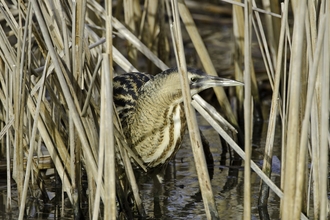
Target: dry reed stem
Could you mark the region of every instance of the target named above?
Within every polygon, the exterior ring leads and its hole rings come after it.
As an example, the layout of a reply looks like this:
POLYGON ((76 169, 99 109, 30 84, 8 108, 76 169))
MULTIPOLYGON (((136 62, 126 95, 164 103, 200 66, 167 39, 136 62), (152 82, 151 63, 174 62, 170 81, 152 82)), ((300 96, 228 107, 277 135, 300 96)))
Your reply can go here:
POLYGON ((313 186, 313 196, 314 214, 314 218, 316 219, 320 219, 320 191, 319 193, 320 187, 320 176, 319 170, 320 172, 319 162, 320 154, 318 132, 319 134, 319 129, 318 127, 320 123, 319 120, 319 116, 317 112, 317 106, 316 101, 317 97, 316 95, 313 97, 313 101, 311 113, 311 121, 310 134, 311 144, 310 142, 312 154, 311 157, 312 162, 311 164, 311 168, 313 183, 312 188, 313 186))
POLYGON ((320 126, 320 162, 319 167, 323 167, 320 171, 320 219, 325 219, 328 217, 328 213, 329 203, 327 195, 328 190, 328 165, 329 159, 328 157, 330 140, 329 137, 329 92, 330 75, 329 77, 330 67, 329 61, 330 53, 329 55, 330 45, 330 30, 329 26, 330 18, 330 5, 328 1, 325 7, 325 17, 326 21, 325 38, 323 50, 323 64, 321 68, 322 72, 321 78, 322 80, 320 86, 321 86, 320 93, 321 91, 320 115, 321 115, 320 120, 321 121, 320 126))
MULTIPOLYGON (((288 9, 288 0, 284 1, 284 9, 282 13, 282 18, 280 36, 278 51, 277 53, 274 83, 272 98, 271 108, 270 110, 268 126, 266 138, 265 149, 264 153, 263 166, 262 170, 266 175, 270 176, 271 172, 271 163, 273 152, 273 148, 275 133, 275 129, 277 114, 279 109, 280 101, 281 103, 279 92, 280 87, 281 73, 283 56, 283 52, 285 36, 285 25, 287 21, 288 9)), ((267 204, 266 199, 268 199, 268 189, 266 189, 266 195, 262 195, 260 190, 260 194, 259 201, 263 204, 267 204)), ((261 190, 264 190, 265 185, 263 184, 261 190)))
MULTIPOLYGON (((208 115, 207 111, 195 100, 194 101, 193 99, 192 104, 195 108, 208 122, 226 141, 237 153, 241 158, 245 160, 246 158, 245 152, 240 148, 237 144, 223 129, 212 117, 208 115)), ((255 161, 251 161, 251 168, 259 175, 261 179, 266 182, 273 191, 281 198, 283 197, 283 192, 271 181, 269 177, 265 175, 259 167, 253 162, 255 161)))
MULTIPOLYGON (((125 0, 123 1, 124 9, 124 13, 125 23, 134 34, 136 32, 135 21, 134 11, 133 6, 133 2, 129 0, 125 0)), ((133 65, 136 66, 137 58, 137 49, 132 46, 131 42, 128 42, 127 49, 128 54, 128 58, 133 65)))
POLYGON ((296 173, 297 155, 298 151, 297 146, 299 146, 299 126, 299 112, 300 108, 299 105, 300 101, 301 77, 303 53, 302 49, 304 34, 304 23, 305 19, 306 3, 304 0, 299 3, 299 9, 295 19, 293 35, 293 40, 291 60, 292 62, 290 73, 291 77, 289 87, 290 92, 289 96, 290 100, 288 112, 288 132, 286 144, 286 164, 284 176, 285 181, 284 188, 285 194, 284 194, 282 214, 281 215, 283 220, 289 219, 293 219, 293 215, 292 211, 294 208, 294 197, 296 185, 296 173))
MULTIPOLYGON (((256 36, 260 50, 265 66, 266 71, 269 81, 271 88, 274 89, 273 80, 274 72, 273 68, 272 63, 269 63, 270 59, 270 57, 266 54, 269 54, 269 51, 267 45, 267 41, 261 36, 259 36, 263 34, 258 31, 263 32, 262 26, 261 26, 262 24, 257 21, 257 25, 254 18, 252 18, 252 24, 255 31, 256 36), (265 42, 263 41, 265 40, 265 42)), ((256 16, 257 18, 257 15, 256 16)))
POLYGON ((251 219, 251 170, 251 160, 252 142, 251 144, 252 136, 252 123, 251 100, 252 102, 251 96, 252 90, 251 83, 251 78, 252 70, 251 66, 252 62, 251 55, 251 47, 252 27, 251 29, 252 21, 252 2, 249 0, 245 0, 244 15, 244 131, 245 141, 244 139, 245 147, 245 157, 246 155, 244 166, 244 219, 251 219))
MULTIPOLYGON (((234 46, 234 52, 233 56, 234 56, 233 60, 235 79, 239 81, 243 81, 243 71, 241 67, 243 62, 242 60, 243 58, 243 54, 242 49, 243 51, 244 27, 242 21, 244 20, 243 13, 243 8, 236 5, 233 5, 232 9, 233 11, 233 24, 234 46)), ((242 87, 236 87, 235 90, 236 90, 236 94, 238 101, 238 114, 242 114, 243 110, 244 88, 242 87)))
POLYGON ((172 8, 173 22, 171 31, 175 54, 179 72, 184 103, 185 112, 193 154, 200 187, 207 219, 218 219, 219 217, 215 204, 214 199, 211 183, 208 172, 203 148, 199 131, 196 117, 195 112, 191 104, 191 98, 188 79, 187 74, 187 70, 182 37, 180 25, 178 2, 174 0, 172 0, 171 3, 172 8))
MULTIPOLYGON (((202 39, 199 33, 191 15, 188 9, 183 0, 179 0, 179 5, 178 3, 179 8, 180 16, 184 23, 188 33, 200 58, 201 61, 206 72, 211 75, 216 76, 218 75, 213 64, 202 39)), ((218 101, 220 105, 224 111, 224 113, 230 122, 237 127, 238 127, 237 119, 235 117, 233 113, 228 99, 222 87, 213 87, 214 91, 217 97, 218 101)))
MULTIPOLYGON (((138 37, 141 41, 142 37, 142 36, 145 24, 148 11, 147 9, 149 2, 149 0, 145 0, 144 2, 144 6, 143 7, 145 10, 144 9, 141 15, 141 17, 140 24, 138 34, 139 34, 138 37)), ((153 1, 151 2, 155 2, 157 1, 153 1)))
POLYGON ((123 56, 114 46, 113 48, 113 61, 117 64, 126 72, 138 72, 138 70, 123 56))
MULTIPOLYGON (((57 154, 56 146, 54 145, 53 138, 54 137, 50 136, 51 132, 48 131, 44 122, 46 120, 42 119, 44 120, 38 120, 38 125, 40 134, 50 155, 51 155, 52 159, 60 178, 61 178, 63 187, 66 192, 68 192, 68 196, 70 200, 71 202, 72 200, 71 195, 69 192, 72 190, 71 185, 65 171, 66 170, 63 166, 61 159, 57 154)), ((31 97, 29 95, 27 102, 28 108, 32 115, 35 111, 36 106, 35 105, 31 97)))
MULTIPOLYGON (((116 197, 116 178, 115 163, 116 159, 115 154, 115 148, 113 119, 113 80, 112 80, 114 76, 113 71, 113 62, 112 49, 113 45, 112 36, 113 27, 112 22, 112 0, 106 2, 106 44, 106 49, 104 54, 102 54, 104 63, 103 68, 102 80, 103 84, 104 93, 101 94, 101 99, 104 94, 103 102, 105 101, 101 107, 101 111, 103 107, 104 109, 105 130, 102 131, 106 133, 105 134, 104 143, 99 143, 109 145, 105 150, 105 166, 106 168, 104 174, 104 181, 106 194, 104 203, 105 207, 104 214, 104 219, 116 219, 117 210, 116 197)), ((102 125, 103 118, 100 118, 102 125)))
MULTIPOLYGON (((281 124, 282 128, 281 137, 281 154, 282 158, 281 163, 281 174, 284 174, 284 171, 286 167, 286 146, 287 132, 288 116, 287 118, 288 112, 288 106, 289 98, 287 98, 289 93, 288 89, 286 89, 290 78, 290 74, 288 77, 287 68, 288 68, 286 62, 284 62, 283 75, 283 87, 282 91, 283 97, 283 103, 281 111, 282 113, 281 124)), ((286 33, 286 38, 284 48, 284 59, 282 60, 287 60, 289 55, 289 48, 291 51, 291 40, 289 32, 288 22, 287 21, 285 25, 286 33)), ((284 184, 285 182, 284 175, 282 175, 281 181, 280 185, 281 189, 284 189, 284 184)), ((280 209, 282 213, 283 205, 283 198, 280 202, 280 209)), ((282 4, 282 11, 284 11, 284 4, 282 4)))
MULTIPOLYGON (((86 158, 86 162, 87 166, 86 165, 87 173, 91 176, 96 180, 97 172, 96 163, 93 155, 90 148, 81 119, 75 106, 73 97, 71 96, 69 87, 63 73, 59 60, 57 59, 57 55, 52 45, 52 43, 40 10, 36 1, 32 0, 34 10, 42 32, 46 44, 49 50, 49 52, 55 67, 57 77, 62 89, 65 98, 72 115, 71 115, 78 133, 78 135, 81 141, 83 151, 86 158)), ((100 195, 104 195, 103 193, 100 195)))
MULTIPOLYGON (((100 130, 98 154, 98 173, 96 183, 96 190, 93 209, 93 220, 97 220, 99 218, 100 208, 100 191, 103 179, 104 160, 105 154, 105 144, 106 146, 105 138, 107 134, 106 133, 106 124, 105 120, 107 112, 105 111, 107 110, 106 99, 109 94, 107 95, 105 91, 107 86, 105 80, 106 76, 104 76, 108 73, 105 68, 105 62, 108 62, 104 60, 103 65, 103 72, 101 76, 102 77, 101 92, 101 99, 100 120, 100 130)), ((107 207, 106 201, 104 201, 104 203, 107 207)), ((107 56, 102 56, 105 57, 107 56)))
POLYGON ((214 119, 220 123, 222 127, 226 130, 229 130, 234 133, 237 133, 237 131, 225 118, 221 116, 213 106, 208 103, 201 97, 197 94, 193 96, 193 99, 197 101, 208 113, 208 114, 212 115, 213 119, 214 119))
MULTIPOLYGON (((110 40, 108 47, 110 51, 106 50, 106 54, 103 54, 104 69, 103 75, 105 75, 103 87, 105 87, 104 92, 104 97, 103 101, 105 101, 104 106, 104 116, 105 123, 103 132, 105 136, 104 143, 99 143, 108 145, 105 149, 104 157, 106 158, 104 166, 108 169, 105 169, 104 175, 105 193, 106 191, 104 204, 105 206, 104 215, 104 219, 116 219, 117 208, 116 201, 116 186, 115 163, 116 159, 115 157, 115 153, 113 123, 112 119, 113 115, 113 110, 112 105, 113 101, 112 90, 113 86, 112 81, 113 76, 112 69, 112 58, 111 53, 112 41, 110 40)), ((108 28, 112 31, 112 26, 109 24, 108 28)), ((108 10, 111 10, 111 1, 109 6, 108 10)), ((109 22, 112 14, 108 12, 111 16, 108 16, 109 22)), ((100 118, 102 125, 103 118, 100 118)), ((100 109, 102 110, 103 105, 100 109)), ((111 39, 111 33, 110 36, 111 39)), ((102 97, 102 92, 101 97, 102 97)))
POLYGON ((147 29, 148 35, 146 36, 147 40, 147 44, 148 48, 152 48, 152 45, 155 38, 156 37, 157 29, 159 30, 159 27, 157 21, 157 12, 159 1, 147 0, 148 4, 147 3, 147 8, 146 10, 148 15, 147 17, 147 21, 148 27, 147 29))
MULTIPOLYGON (((280 17, 282 16, 276 13, 270 12, 266 10, 265 10, 252 6, 252 10, 255 11, 257 11, 264 14, 271 15, 275 17, 281 18, 280 17)), ((221 1, 229 3, 235 6, 237 6, 244 7, 244 3, 242 3, 236 0, 221 0, 221 1)))
POLYGON ((112 21, 113 27, 129 41, 142 53, 149 59, 158 67, 163 70, 167 69, 167 68, 166 64, 162 61, 155 55, 151 52, 147 46, 146 46, 134 35, 124 26, 115 18, 113 16, 112 21))
MULTIPOLYGON (((30 139, 29 148, 28 158, 25 175, 22 196, 20 203, 19 215, 19 219, 21 220, 24 218, 24 214, 27 195, 27 192, 30 179, 31 170, 33 155, 35 148, 35 141, 37 130, 38 122, 40 119, 40 107, 42 99, 42 97, 44 94, 44 89, 45 77, 43 77, 43 86, 40 88, 36 105, 36 109, 33 116, 34 122, 33 121, 32 131, 30 139)), ((46 67, 49 60, 49 55, 46 59, 46 67)), ((46 72, 47 71, 44 71, 43 76, 45 76, 46 72)))
MULTIPOLYGON (((74 10, 73 30, 68 29, 67 22, 71 22, 71 18, 67 18, 67 9, 62 6, 63 1, 45 2, 40 3, 41 16, 47 25, 45 30, 41 24, 42 34, 51 33, 50 41, 55 49, 50 47, 49 40, 43 38, 37 31, 36 26, 40 20, 37 14, 37 23, 30 22, 31 16, 31 3, 35 4, 32 0, 27 6, 18 2, 21 11, 18 15, 18 22, 11 15, 6 2, 2 0, 0 1, 6 6, 0 9, 13 33, 18 39, 18 43, 15 47, 11 45, 7 38, 5 31, 0 27, 1 56, 5 64, 4 75, 0 74, 0 82, 1 86, 0 99, 2 103, 7 103, 0 114, 2 126, 9 125, 11 115, 15 115, 14 129, 15 133, 7 132, 7 148, 9 153, 11 142, 15 144, 15 158, 13 175, 18 183, 19 196, 21 196, 20 176, 22 177, 24 166, 18 167, 21 159, 16 156, 19 152, 23 152, 23 146, 31 137, 32 119, 30 114, 35 115, 37 106, 32 100, 36 93, 42 89, 42 82, 45 78, 41 78, 40 70, 46 67, 31 69, 41 65, 45 58, 48 48, 51 55, 53 51, 59 56, 52 56, 53 63, 47 68, 46 87, 49 92, 51 101, 44 100, 39 102, 39 111, 40 119, 36 122, 40 133, 38 144, 43 140, 53 159, 56 168, 63 182, 63 191, 67 191, 71 201, 76 195, 70 193, 74 187, 75 179, 73 159, 71 156, 71 168, 65 140, 61 137, 59 127, 53 126, 60 120, 66 119, 67 115, 72 116, 72 121, 66 122, 65 126, 69 125, 70 148, 76 145, 72 140, 74 138, 73 125, 77 130, 80 140, 88 140, 88 144, 82 143, 93 151, 89 151, 84 148, 89 187, 93 188, 97 175, 96 148, 99 134, 95 127, 99 124, 88 116, 94 111, 98 114, 98 106, 91 98, 86 99, 84 110, 80 113, 79 92, 74 91, 73 87, 76 82, 84 89, 83 85, 88 85, 90 98, 98 95, 100 88, 98 73, 98 65, 94 66, 95 57, 100 57, 103 46, 97 46, 104 42, 93 29, 101 26, 96 25, 92 26, 94 21, 87 16, 85 21, 83 16, 79 18, 86 6, 82 6, 83 2, 76 2, 69 8, 81 8, 79 12, 74 10), (34 74, 31 86, 27 90, 30 94, 27 99, 28 109, 24 109, 24 93, 30 76, 23 75, 30 72, 34 74), (83 36, 75 33, 87 33, 87 37, 81 37, 73 46, 69 43, 71 32, 73 31, 73 36, 83 36), (52 75, 53 70, 61 70, 65 77, 63 82, 52 75), (31 51, 33 41, 38 43, 38 54, 25 53, 31 51), (82 57, 78 66, 74 64, 76 57, 82 57), (62 104, 63 108, 57 115, 51 112, 57 111, 62 104), (88 49, 86 40, 93 42, 88 49), (68 74, 72 73, 82 75, 73 77, 68 74), (39 60, 35 56, 39 54, 44 56, 39 60), (25 18, 25 25, 24 30, 21 26, 25 18), (74 55, 71 62, 69 53, 74 55), (16 51, 16 47, 25 49, 16 51), (27 130, 23 130, 23 126, 27 126, 27 130), (27 131, 28 137, 23 139, 27 131), (65 63, 67 70, 64 69, 63 63, 65 63), (54 25, 52 30, 49 25, 54 25), (53 147, 54 141, 57 146, 53 147), (55 135, 50 137, 50 133, 55 135), (95 159, 90 162, 90 158, 95 159), (87 66, 86 70, 83 65, 87 66)), ((323 167, 327 167, 327 158, 319 158, 328 154, 326 147, 328 143, 326 120, 328 104, 328 89, 326 85, 329 69, 327 65, 328 49, 326 42, 320 60, 324 60, 318 70, 324 74, 318 81, 316 93, 313 97, 311 113, 305 112, 306 117, 310 117, 310 128, 311 145, 309 149, 311 155, 312 171, 309 187, 313 184, 314 204, 314 219, 326 216, 326 207, 328 202, 326 198, 326 174, 323 167)), ((308 14, 305 15, 307 56, 310 69, 317 59, 313 53, 319 43, 317 37, 320 33, 319 25, 320 17, 328 6, 323 0, 320 10, 315 10, 318 2, 308 1, 308 14)), ((283 129, 282 138, 285 145, 287 126, 287 121, 292 121, 291 116, 287 114, 288 104, 292 99, 294 93, 283 90, 281 97, 283 97, 282 119, 283 129)), ((134 44, 163 70, 169 68, 147 49, 142 43, 134 39, 134 35, 128 31, 126 36, 129 41, 133 39, 134 44)), ((127 72, 136 69, 113 47, 113 60, 127 72)), ((298 201, 306 200, 300 192, 307 191, 302 186, 304 181, 296 180, 298 201)), ((266 40, 257 13, 256 13, 260 36, 264 48, 268 47, 270 42, 266 40)), ((286 29, 287 37, 284 48, 291 47, 291 39, 288 23, 281 27, 286 29)), ((264 60, 269 73, 272 66, 269 51, 265 50, 264 60)), ((134 193, 138 195, 137 188, 133 176, 126 170, 127 175, 134 193)), ((282 153, 283 170, 282 175, 286 173, 288 165, 285 158, 288 154, 288 150, 282 153)), ((307 169, 302 159, 293 164, 300 170, 307 169)), ((284 62, 284 75, 281 82, 286 89, 286 62, 284 62)), ((310 102, 310 96, 301 96, 306 102, 306 112, 310 102)), ((299 215, 300 209, 298 204, 295 208, 295 218, 299 215)), ((106 21, 104 9, 100 9, 100 16, 106 21)), ((88 7, 92 8, 98 3, 88 2, 88 7)), ((141 203, 141 210, 143 210, 141 200, 135 195, 137 204, 141 203)), ((307 151, 307 146, 301 140, 302 149, 307 151)), ((299 177, 305 178, 305 173, 298 171, 299 177)), ((273 108, 280 104, 273 99, 273 108)), ((306 126, 302 125, 302 132, 306 134, 306 126)), ((328 26, 326 32, 325 42, 328 40, 328 26)), ((277 113, 271 113, 273 122, 277 113)), ((115 130, 116 136, 121 138, 119 131, 115 130)), ((122 157, 127 159, 125 151, 122 151, 122 157)), ((95 197, 92 190, 90 200, 95 197)), ((300 150, 301 156, 307 154, 300 150)), ((136 11, 130 17, 135 18, 136 11)), ((279 85, 275 82, 274 90, 279 85)), ((291 73, 289 81, 293 81, 291 73)), ((145 19, 155 19, 150 16, 145 19)), ((102 189, 103 183, 98 184, 102 189)), ((276 71, 280 71, 280 68, 276 67, 276 71)), ((271 129, 267 131, 273 135, 271 129)), ((252 168, 256 165, 251 163, 252 168)), ((10 159, 8 155, 7 164, 10 159)), ((116 26, 121 29, 121 25, 116 26)), ((126 31, 118 30, 122 33, 126 31)), ((125 163, 129 164, 128 159, 125 163)))
MULTIPOLYGON (((24 88, 25 80, 25 72, 19 72, 21 71, 20 67, 25 64, 20 62, 21 56, 23 56, 21 50, 18 50, 16 56, 16 63, 13 69, 14 77, 12 83, 14 83, 13 88, 13 96, 15 120, 15 131, 19 135, 15 135, 14 156, 14 160, 13 177, 16 181, 18 190, 18 198, 21 202, 23 190, 24 174, 23 160, 24 161, 23 137, 24 131, 23 125, 24 113, 24 103, 26 92, 24 88)), ((20 48, 22 47, 22 28, 18 28, 18 38, 17 47, 20 48)), ((22 18, 20 14, 19 19, 19 27, 22 27, 22 18)), ((32 19, 30 16, 30 20, 32 19)))
MULTIPOLYGON (((245 17, 244 19, 243 9, 239 6, 233 5, 233 24, 235 48, 234 58, 235 78, 240 81, 243 81, 244 76, 242 68, 243 62, 244 62, 243 57, 245 57, 245 49, 243 41, 245 36, 244 35, 244 31, 245 27, 244 23, 245 17)), ((255 114, 258 118, 262 118, 260 107, 261 106, 258 91, 257 82, 256 78, 253 63, 251 58, 249 66, 250 68, 251 87, 251 91, 256 108, 255 114)), ((239 101, 239 114, 243 114, 243 95, 244 89, 240 87, 236 87, 236 93, 239 101)))
POLYGON ((307 152, 308 132, 310 128, 309 125, 310 116, 313 98, 314 93, 317 74, 321 52, 323 46, 323 42, 325 30, 325 16, 321 17, 318 34, 318 38, 316 42, 316 46, 314 54, 313 64, 310 68, 309 74, 307 95, 307 99, 305 109, 305 114, 303 119, 300 140, 300 145, 297 172, 297 183, 295 195, 295 207, 293 216, 295 218, 299 217, 299 213, 301 212, 302 206, 301 208, 303 196, 303 188, 305 177, 305 170, 307 167, 306 162, 307 156, 307 152))
MULTIPOLYGON (((245 152, 239 147, 236 143, 223 129, 210 115, 208 115, 207 111, 195 100, 194 99, 191 103, 194 107, 208 122, 222 137, 236 152, 241 158, 245 160, 246 158, 245 152)), ((251 160, 250 162, 251 164, 251 168, 273 191, 278 197, 282 199, 284 195, 284 194, 268 176, 263 172, 262 171, 255 162, 251 160)), ((306 220, 308 219, 302 212, 300 218, 306 220)))
MULTIPOLYGON (((272 49, 273 50, 278 48, 269 48, 270 44, 269 42, 272 40, 266 39, 265 32, 263 28, 261 20, 260 15, 259 13, 255 11, 255 15, 260 34, 262 44, 260 43, 259 42, 261 52, 265 55, 264 62, 267 72, 269 79, 269 81, 273 89, 274 73, 274 63, 276 63, 276 57, 272 59, 271 57, 271 53, 273 55, 272 49)), ((259 34, 258 31, 255 31, 255 32, 258 38, 259 34)), ((256 6, 255 0, 253 0, 253 6, 256 6)), ((267 31, 269 31, 270 27, 267 26, 267 31)), ((268 15, 265 16, 268 17, 268 15)), ((258 42, 260 41, 259 39, 258 42)))
MULTIPOLYGON (((6 154, 7 176, 7 191, 6 212, 10 213, 12 208, 12 202, 11 204, 12 199, 11 194, 11 181, 12 183, 11 176, 11 156, 10 137, 11 131, 8 129, 12 127, 12 126, 14 122, 14 118, 12 114, 11 112, 10 114, 10 109, 13 109, 12 108, 9 97, 10 89, 10 87, 8 83, 5 87, 4 85, 4 81, 2 79, 2 88, 5 88, 4 92, 6 92, 6 96, 7 98, 5 103, 7 115, 6 113, 6 124, 2 129, 0 133, 0 139, 1 141, 3 135, 1 134, 6 134, 7 132, 6 141, 6 154)), ((9 72, 7 72, 5 67, 4 72, 5 72, 6 82, 9 82, 9 72)), ((0 73, 0 77, 1 79, 1 75, 0 73)))
MULTIPOLYGON (((268 45, 267 43, 269 50, 270 48, 270 52, 272 60, 269 60, 269 62, 276 63, 276 58, 277 54, 276 53, 278 49, 278 46, 279 32, 276 30, 273 17, 269 14, 265 14, 265 24, 267 33, 268 45)), ((274 7, 275 5, 279 3, 278 0, 274 1, 276 0, 269 1, 271 0, 262 0, 263 6, 263 7, 266 11, 270 12, 272 8, 272 6, 274 7)), ((256 7, 255 0, 254 2, 253 0, 254 4, 253 6, 256 7)), ((269 59, 270 59, 270 57, 266 57, 269 59)))

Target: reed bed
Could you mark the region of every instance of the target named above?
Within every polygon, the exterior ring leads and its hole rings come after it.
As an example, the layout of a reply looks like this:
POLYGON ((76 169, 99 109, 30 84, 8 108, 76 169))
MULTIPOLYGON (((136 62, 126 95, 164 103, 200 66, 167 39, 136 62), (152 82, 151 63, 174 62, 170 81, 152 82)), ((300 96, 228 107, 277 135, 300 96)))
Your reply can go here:
MULTIPOLYGON (((145 171, 143 163, 127 146, 112 99, 112 78, 121 72, 166 70, 172 64, 169 54, 175 54, 176 64, 180 71, 190 138, 207 219, 219 219, 204 155, 195 114, 195 108, 245 162, 244 177, 244 219, 251 219, 251 193, 250 182, 251 168, 261 179, 259 201, 260 207, 266 207, 270 189, 281 199, 281 219, 325 219, 329 216, 328 185, 329 150, 330 140, 329 136, 330 6, 329 1, 261 1, 249 0, 241 1, 223 0, 221 5, 188 0, 156 1, 140 1, 134 0, 108 1, 103 5, 97 1, 64 1, 1 1, 0 54, 0 147, 6 160, 7 191, 6 212, 12 213, 12 182, 16 183, 19 205, 19 220, 24 218, 29 189, 38 184, 40 191, 45 191, 44 185, 40 183, 40 177, 46 168, 41 166, 47 158, 51 157, 50 167, 54 167, 62 186, 62 216, 66 197, 73 206, 75 220, 82 216, 83 189, 82 176, 87 175, 88 191, 88 219, 106 219, 147 217, 130 160, 130 156, 145 171), (191 100, 186 76, 186 64, 181 29, 185 28, 198 54, 202 68, 209 74, 218 75, 190 10, 197 7, 204 9, 232 15, 234 49, 233 66, 235 79, 245 83, 245 87, 236 87, 235 92, 238 100, 237 109, 233 110, 223 88, 213 89, 227 122, 197 94, 191 100), (260 98, 252 53, 252 35, 256 38, 263 62, 272 91, 272 95, 263 165, 262 170, 251 158, 252 123, 262 119, 260 98), (274 137, 276 124, 280 124, 282 130, 281 185, 277 186, 271 179, 274 137), (243 132, 245 136, 244 141, 236 134, 228 136, 227 130, 243 132), (134 208, 127 201, 128 191, 133 193, 134 208), (124 166, 116 164, 116 155, 120 155, 124 166), (222 7, 225 1, 228 7, 222 7)), ((267 216, 261 208, 260 216, 267 216)), ((210 15, 208 21, 217 20, 210 15)))

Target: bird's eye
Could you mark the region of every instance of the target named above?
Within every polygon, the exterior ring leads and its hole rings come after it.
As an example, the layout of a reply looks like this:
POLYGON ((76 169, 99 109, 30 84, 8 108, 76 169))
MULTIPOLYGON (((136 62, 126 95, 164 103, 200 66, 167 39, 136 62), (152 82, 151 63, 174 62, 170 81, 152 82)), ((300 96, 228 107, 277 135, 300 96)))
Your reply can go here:
POLYGON ((192 81, 190 82, 196 82, 197 80, 197 78, 196 77, 192 77, 190 80, 192 81))

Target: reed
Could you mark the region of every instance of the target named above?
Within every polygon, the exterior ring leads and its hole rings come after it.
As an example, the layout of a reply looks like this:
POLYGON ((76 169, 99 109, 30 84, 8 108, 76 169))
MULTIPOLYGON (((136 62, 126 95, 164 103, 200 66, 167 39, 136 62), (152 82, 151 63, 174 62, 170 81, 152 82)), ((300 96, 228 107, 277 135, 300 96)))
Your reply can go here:
MULTIPOLYGON (((7 213, 12 211, 12 183, 16 182, 19 205, 19 219, 23 219, 28 195, 28 188, 34 185, 41 171, 53 166, 62 184, 62 189, 71 203, 76 218, 80 217, 83 194, 82 175, 87 174, 88 190, 89 218, 115 219, 122 215, 118 210, 125 210, 125 215, 131 217, 137 212, 142 218, 147 216, 130 161, 132 157, 142 169, 147 170, 142 162, 126 144, 112 99, 112 77, 121 70, 128 72, 142 70, 168 69, 171 63, 169 54, 176 54, 176 64, 181 69, 184 95, 187 87, 184 75, 186 64, 181 29, 185 28, 205 72, 212 75, 217 73, 194 18, 201 18, 191 12, 197 8, 215 13, 222 13, 232 16, 234 53, 233 67, 236 80, 244 81, 246 87, 235 90, 238 101, 238 119, 223 88, 215 88, 214 91, 229 124, 198 96, 191 97, 187 94, 185 101, 192 147, 207 219, 218 218, 218 212, 202 149, 195 146, 201 143, 193 107, 199 111, 239 156, 245 160, 245 190, 244 211, 245 219, 251 219, 250 167, 262 180, 259 204, 266 206, 270 189, 281 199, 281 219, 326 219, 328 215, 328 202, 329 92, 329 61, 330 41, 329 34, 330 4, 327 0, 311 1, 283 1, 281 11, 279 1, 262 0, 262 9, 255 0, 238 1, 224 0, 233 10, 224 9, 215 3, 202 3, 190 0, 173 0, 170 8, 170 1, 139 1, 135 0, 109 1, 103 6, 96 1, 69 1, 65 0, 45 1, 30 1, 13 3, 1 0, 0 17, 0 148, 6 158, 6 170, 0 169, 7 174, 7 213), (251 158, 251 141, 253 122, 261 117, 261 103, 258 91, 258 75, 255 70, 255 62, 252 51, 252 36, 256 37, 267 79, 272 91, 272 95, 262 171, 251 158), (277 186, 271 179, 275 127, 278 123, 282 127, 281 185, 277 186), (245 151, 224 130, 238 131, 244 118, 245 151), (127 203, 127 191, 132 191, 135 204, 133 208, 127 203), (124 167, 116 165, 115 154, 121 155, 124 167), (47 148, 46 156, 40 148, 47 148), (51 158, 52 164, 44 165, 51 158)), ((218 23, 212 14, 202 18, 218 23)))
POLYGON ((213 192, 209 175, 206 162, 204 151, 202 147, 201 148, 202 143, 199 131, 196 117, 195 112, 191 104, 191 100, 189 84, 187 75, 186 70, 187 70, 182 37, 179 19, 179 5, 176 0, 172 0, 171 3, 172 8, 173 22, 171 31, 176 59, 180 75, 183 96, 184 102, 185 111, 192 149, 194 155, 195 163, 202 195, 203 200, 206 213, 207 219, 217 219, 219 218, 218 214, 214 200, 213 192))

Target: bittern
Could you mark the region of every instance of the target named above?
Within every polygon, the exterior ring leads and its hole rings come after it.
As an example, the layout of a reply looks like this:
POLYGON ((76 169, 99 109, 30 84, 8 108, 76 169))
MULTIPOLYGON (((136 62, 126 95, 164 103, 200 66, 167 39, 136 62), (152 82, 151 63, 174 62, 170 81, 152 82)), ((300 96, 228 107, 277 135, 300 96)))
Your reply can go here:
MULTIPOLYGON (((114 78, 114 100, 121 122, 124 134, 130 147, 138 154, 149 169, 164 165, 173 157, 180 147, 187 125, 184 110, 182 93, 179 73, 177 68, 172 68, 153 76, 145 73, 135 72, 119 75, 114 78)), ((208 75, 199 70, 188 68, 187 71, 191 95, 194 95, 206 89, 217 86, 232 86, 243 85, 239 81, 232 80, 208 75)))

